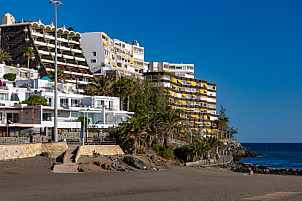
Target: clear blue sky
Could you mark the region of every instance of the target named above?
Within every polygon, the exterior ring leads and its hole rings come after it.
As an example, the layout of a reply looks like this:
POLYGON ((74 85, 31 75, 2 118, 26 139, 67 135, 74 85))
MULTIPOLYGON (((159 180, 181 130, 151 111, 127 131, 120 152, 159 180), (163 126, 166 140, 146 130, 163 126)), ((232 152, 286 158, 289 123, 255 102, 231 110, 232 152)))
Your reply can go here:
MULTIPOLYGON (((158 0, 146 1, 130 0, 126 1, 118 0, 114 1, 88 0, 84 1, 74 0, 61 0, 65 4, 58 9, 59 25, 73 26, 77 32, 85 32, 104 31, 111 37, 126 41, 138 40, 145 49, 145 61, 159 61, 191 63, 195 63, 195 78, 204 79, 217 84, 217 106, 219 112, 220 104, 224 105, 234 127, 238 127, 239 131, 238 139, 242 142, 302 142, 301 122, 302 85, 302 1, 257 0, 250 1, 234 0, 170 0, 158 0)), ((25 19, 32 20, 41 19, 43 23, 48 23, 54 20, 54 8, 45 0, 27 1, 15 0, 1 2, 0 13, 2 15, 8 12, 15 16, 18 20, 25 19)))

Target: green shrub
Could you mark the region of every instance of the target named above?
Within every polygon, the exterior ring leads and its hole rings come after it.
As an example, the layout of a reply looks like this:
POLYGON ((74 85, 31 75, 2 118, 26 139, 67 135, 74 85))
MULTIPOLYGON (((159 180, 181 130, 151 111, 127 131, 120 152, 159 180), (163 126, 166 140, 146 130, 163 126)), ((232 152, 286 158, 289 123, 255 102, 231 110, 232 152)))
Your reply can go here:
POLYGON ((4 74, 3 78, 8 80, 11 81, 15 81, 16 77, 16 74, 12 73, 7 73, 5 74, 4 74))
POLYGON ((169 146, 170 147, 165 147, 161 145, 154 145, 150 148, 153 150, 158 154, 164 158, 168 159, 169 160, 173 160, 174 158, 173 151, 173 147, 169 146))
POLYGON ((40 105, 47 106, 47 99, 42 97, 39 95, 31 95, 27 100, 23 101, 22 100, 22 104, 27 104, 29 106, 40 105))

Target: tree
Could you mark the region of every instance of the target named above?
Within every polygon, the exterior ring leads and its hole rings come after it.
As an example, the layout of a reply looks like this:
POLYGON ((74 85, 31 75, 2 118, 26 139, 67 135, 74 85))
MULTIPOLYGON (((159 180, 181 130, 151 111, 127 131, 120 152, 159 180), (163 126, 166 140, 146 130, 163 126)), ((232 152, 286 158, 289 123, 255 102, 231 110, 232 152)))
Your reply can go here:
POLYGON ((89 118, 85 116, 86 117, 83 116, 79 116, 81 117, 78 117, 77 121, 81 122, 81 128, 84 129, 82 128, 87 128, 87 124, 88 126, 90 122, 90 119, 89 118), (88 125, 87 123, 88 120, 88 125))
POLYGON ((126 85, 125 86, 126 90, 125 88, 125 94, 127 97, 127 111, 129 111, 130 96, 134 94, 135 94, 135 84, 133 80, 131 79, 126 79, 125 82, 126 85))
POLYGON ((5 49, 0 48, 0 63, 2 63, 4 61, 12 61, 10 54, 4 50, 5 49))
POLYGON ((87 95, 98 96, 108 96, 112 95, 113 91, 113 89, 114 81, 108 77, 106 76, 98 76, 100 77, 95 77, 89 85, 84 90, 87 95))
POLYGON ((31 95, 27 100, 23 101, 22 100, 22 104, 27 104, 29 106, 33 106, 38 105, 47 106, 47 99, 42 97, 39 95, 31 95))
POLYGON ((33 49, 31 47, 27 47, 24 53, 23 52, 24 57, 27 57, 27 68, 29 68, 29 65, 30 59, 34 58, 35 55, 33 49))
POLYGON ((226 110, 221 104, 220 114, 217 120, 215 120, 215 124, 217 125, 218 131, 218 132, 217 136, 218 138, 220 133, 220 138, 231 138, 233 135, 238 133, 237 128, 231 127, 229 125, 230 121, 228 117, 226 115, 226 110))
MULTIPOLYGON (((64 73, 64 69, 58 69, 57 72, 57 81, 60 82, 64 81, 69 78, 69 75, 64 73)), ((53 83, 55 80, 55 72, 56 71, 52 70, 47 73, 49 74, 45 76, 49 78, 50 78, 53 83)))
POLYGON ((74 31, 74 28, 73 27, 69 27, 68 30, 70 31, 74 31))
POLYGON ((11 81, 15 81, 16 77, 16 74, 12 73, 7 73, 5 74, 4 74, 3 78, 8 80, 11 81))
POLYGON ((118 97, 120 97, 120 109, 123 110, 123 103, 124 99, 127 95, 127 79, 125 77, 121 77, 119 80, 114 83, 113 87, 114 91, 114 95, 118 97))

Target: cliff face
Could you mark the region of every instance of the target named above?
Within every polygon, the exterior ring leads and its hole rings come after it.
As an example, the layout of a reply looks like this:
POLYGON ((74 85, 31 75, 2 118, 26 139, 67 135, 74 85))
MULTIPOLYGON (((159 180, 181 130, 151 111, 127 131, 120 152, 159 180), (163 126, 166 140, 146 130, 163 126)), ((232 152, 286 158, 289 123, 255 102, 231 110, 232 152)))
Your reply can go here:
POLYGON ((240 160, 247 157, 257 157, 262 156, 262 155, 248 150, 237 141, 223 141, 224 145, 226 149, 227 150, 232 151, 233 156, 233 160, 236 161, 240 160))

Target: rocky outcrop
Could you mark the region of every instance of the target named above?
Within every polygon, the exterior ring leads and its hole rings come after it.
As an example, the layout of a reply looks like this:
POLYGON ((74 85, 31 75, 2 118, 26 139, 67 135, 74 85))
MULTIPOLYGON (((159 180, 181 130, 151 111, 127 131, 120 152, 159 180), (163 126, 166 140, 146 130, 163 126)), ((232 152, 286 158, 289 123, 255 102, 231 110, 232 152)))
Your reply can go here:
POLYGON ((230 170, 234 171, 235 172, 250 173, 249 167, 252 171, 257 174, 267 174, 284 175, 302 175, 302 170, 296 169, 280 169, 270 168, 263 166, 259 166, 247 164, 242 163, 234 162, 230 168, 230 170))

